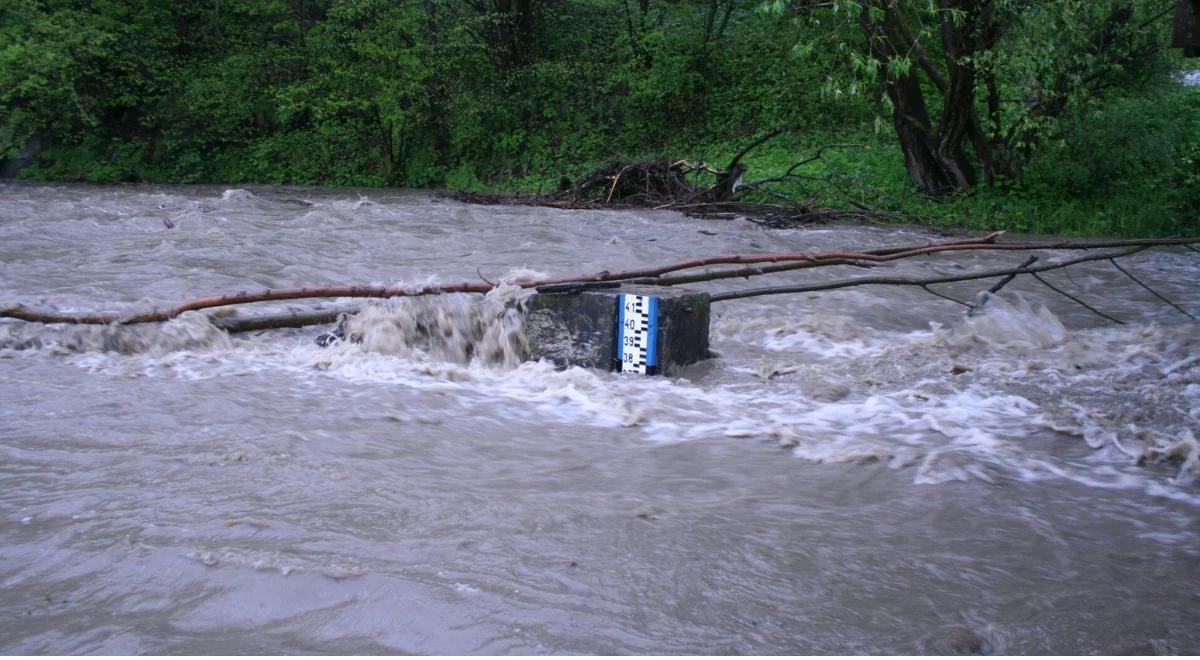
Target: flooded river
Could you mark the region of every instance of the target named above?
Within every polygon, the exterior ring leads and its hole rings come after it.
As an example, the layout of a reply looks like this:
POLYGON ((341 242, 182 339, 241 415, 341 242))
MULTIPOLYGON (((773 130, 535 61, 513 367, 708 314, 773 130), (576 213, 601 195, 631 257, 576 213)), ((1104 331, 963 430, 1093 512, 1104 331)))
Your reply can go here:
MULTIPOLYGON (((1200 491, 1196 437, 1200 434, 1200 327, 1101 261, 1047 274, 1046 279, 1127 323, 1109 323, 1024 276, 1005 288, 980 317, 915 288, 871 287, 714 303, 711 348, 720 356, 664 379, 520 362, 520 320, 495 313, 503 301, 466 295, 389 303, 359 324, 363 344, 314 345, 320 327, 228 336, 194 313, 158 327, 90 328, 0 323, 0 653, 1011 653, 1200 653, 1200 491), (467 324, 507 324, 485 333, 490 347, 416 340, 416 320, 448 333, 467 324)), ((63 310, 139 310, 210 294, 271 287, 496 279, 534 272, 560 276, 720 254, 863 248, 937 240, 923 230, 844 226, 766 232, 745 221, 703 221, 665 212, 581 212, 463 205, 415 192, 282 188, 53 186, 0 183, 0 302, 63 310)), ((1121 260, 1124 267, 1193 314, 1200 315, 1200 253, 1161 248, 1121 260)), ((957 253, 888 264, 870 275, 940 275, 1016 266, 1024 253, 957 253)), ((709 292, 855 276, 862 271, 840 267, 698 286, 709 292)), ((970 301, 987 281, 942 286, 942 292, 970 301)), ((243 314, 308 306, 298 302, 238 309, 243 314)))

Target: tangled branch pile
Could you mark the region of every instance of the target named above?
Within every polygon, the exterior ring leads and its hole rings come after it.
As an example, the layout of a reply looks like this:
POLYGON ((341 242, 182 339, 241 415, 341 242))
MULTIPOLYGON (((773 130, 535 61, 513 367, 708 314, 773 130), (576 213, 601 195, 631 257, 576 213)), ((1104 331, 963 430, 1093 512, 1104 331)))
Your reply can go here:
POLYGON ((873 220, 895 219, 898 214, 861 207, 847 210, 825 208, 810 200, 798 200, 771 188, 772 184, 803 178, 797 171, 803 166, 819 160, 828 149, 853 147, 858 145, 826 145, 814 154, 795 163, 781 176, 757 180, 745 180, 748 168, 742 161, 743 157, 756 147, 785 132, 782 128, 763 135, 745 147, 722 169, 686 160, 652 160, 629 163, 614 163, 595 170, 573 185, 564 177, 558 193, 504 196, 462 192, 454 197, 467 203, 532 205, 566 209, 643 208, 675 210, 694 217, 729 219, 742 217, 767 227, 777 228, 842 219, 873 220))

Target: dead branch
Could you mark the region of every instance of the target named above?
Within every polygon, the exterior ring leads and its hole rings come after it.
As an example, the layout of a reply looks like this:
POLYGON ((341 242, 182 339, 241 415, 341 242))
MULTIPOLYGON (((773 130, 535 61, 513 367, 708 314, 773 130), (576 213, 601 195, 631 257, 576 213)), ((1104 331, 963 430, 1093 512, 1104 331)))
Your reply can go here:
MULTIPOLYGON (((20 304, 0 310, 0 316, 34 322, 107 325, 112 324, 131 324, 166 321, 185 312, 237 304, 316 298, 379 298, 410 297, 449 293, 485 293, 495 287, 485 282, 462 282, 457 284, 429 285, 416 287, 340 286, 272 289, 256 292, 242 292, 206 297, 184 302, 170 308, 138 313, 106 313, 78 314, 35 311, 20 304)), ((824 261, 839 262, 847 253, 828 253, 816 255, 805 253, 778 253, 761 255, 728 255, 681 261, 661 267, 615 272, 603 271, 594 274, 534 281, 521 281, 516 284, 525 288, 567 283, 618 281, 640 278, 654 278, 672 272, 711 265, 724 264, 802 261, 817 263, 824 261)), ((961 240, 905 247, 906 251, 956 248, 964 244, 961 240)), ((992 234, 976 240, 984 242, 994 240, 1000 234, 992 234)))
POLYGON ((969 310, 974 310, 976 306, 975 306, 934 290, 927 285, 921 285, 921 288, 930 294, 947 300, 969 308, 969 310))
POLYGON ((710 301, 715 302, 778 294, 823 291, 866 285, 925 286, 1023 274, 1032 274, 1064 268, 1073 264, 1128 256, 1146 250, 1150 246, 1140 246, 1122 252, 1091 255, 1048 265, 990 271, 961 275, 930 278, 878 277, 859 278, 812 284, 758 288, 714 294, 710 297, 710 301))
POLYGON ((862 146, 833 144, 820 147, 816 153, 793 164, 784 175, 747 183, 743 180, 748 167, 741 161, 749 152, 791 129, 781 128, 764 133, 738 151, 723 170, 703 163, 693 163, 685 159, 659 160, 609 164, 591 172, 573 186, 567 178, 557 193, 549 194, 503 196, 465 192, 456 194, 454 199, 469 203, 531 205, 565 209, 638 208, 671 209, 696 217, 726 217, 730 210, 750 219, 762 217, 761 225, 776 228, 847 218, 879 219, 896 213, 878 215, 859 204, 859 212, 851 214, 834 209, 821 208, 768 188, 766 184, 802 178, 796 170, 823 157, 828 149, 862 146), (752 201, 746 196, 747 192, 784 201, 783 205, 752 201), (702 183, 702 175, 711 175, 711 184, 702 183), (735 204, 735 209, 718 207, 735 204))
MULTIPOLYGON (((1016 278, 1016 274, 1014 273, 1006 276, 986 291, 975 305, 969 305, 968 316, 976 316, 982 313, 991 296, 996 294, 1004 287, 1016 278)), ((1039 259, 1038 255, 1033 255, 1024 261, 1017 269, 1023 269, 1029 267, 1039 259)), ((931 292, 927 287, 923 287, 927 291, 931 292)), ((1064 270, 1064 272, 1069 274, 1069 271, 1064 270)))
POLYGON ((726 167, 726 171, 731 171, 738 165, 742 158, 755 148, 776 137, 790 130, 786 128, 780 128, 769 132, 758 138, 749 144, 737 153, 726 167))
POLYGON ((102 325, 115 324, 125 325, 142 323, 167 321, 186 312, 225 306, 261 302, 322 298, 378 298, 411 297, 449 293, 485 293, 493 288, 485 283, 465 283, 408 287, 337 286, 288 289, 269 289, 257 292, 242 292, 205 297, 181 303, 171 308, 131 314, 114 312, 85 314, 41 312, 18 305, 0 310, 0 316, 34 322, 102 325))
MULTIPOLYGON (((1050 283, 1039 274, 1035 272, 1031 273, 1036 280, 1053 291, 1071 300, 1096 315, 1120 325, 1124 325, 1123 321, 1104 313, 1088 304, 1079 298, 1071 294, 1066 292, 1050 283)), ((1115 255, 1119 257, 1125 255, 1115 255)))
POLYGON ((815 154, 796 162, 787 169, 784 174, 779 176, 753 181, 752 184, 756 185, 760 185, 768 183, 780 183, 790 178, 798 176, 794 172, 802 166, 818 161, 822 159, 825 152, 832 149, 865 148, 865 145, 859 144, 829 144, 819 147, 815 154))
MULTIPOLYGON (((995 294, 1017 277, 1015 273, 1008 275, 988 290, 988 293, 995 294)), ((1030 257, 1017 268, 1022 269, 1029 267, 1038 260, 1038 256, 1035 255, 1030 257)))
MULTIPOLYGON (((822 266, 847 265, 862 267, 870 267, 877 263, 908 257, 927 252, 916 251, 912 245, 871 250, 861 254, 856 258, 840 258, 809 262, 794 262, 715 271, 663 278, 652 278, 634 279, 631 283, 670 286, 733 278, 748 278, 761 275, 822 266)), ((993 243, 1004 232, 996 232, 980 239, 967 239, 929 244, 930 248, 936 246, 935 252, 941 252, 965 249, 972 250, 1080 250, 1142 246, 1148 247, 1163 246, 1191 247, 1193 243, 1200 243, 1200 238, 1180 239, 1163 239, 1103 241, 1082 243, 1067 241, 1036 243, 993 243)))
POLYGON ((1120 265, 1113 259, 1110 263, 1133 281, 1160 300, 1164 302, 1191 319, 1196 320, 1196 317, 1191 314, 1144 283, 1120 265))
MULTIPOLYGON (((516 281, 512 284, 526 288, 554 285, 605 282, 631 282, 667 285, 714 280, 733 277, 748 277, 787 270, 840 265, 866 266, 935 253, 968 250, 1085 250, 1114 247, 1133 247, 1127 252, 1088 256, 1065 264, 1125 256, 1154 246, 1171 245, 1189 246, 1200 242, 1200 238, 1157 239, 1077 243, 1070 241, 1007 244, 996 242, 1003 232, 995 232, 982 237, 881 248, 865 251, 834 251, 819 253, 774 253, 754 255, 724 255, 685 260, 662 266, 613 272, 609 271, 577 276, 516 281), (744 265, 749 267, 670 277, 663 275, 715 265, 744 265)), ((410 297, 451 293, 485 293, 496 287, 488 282, 462 282, 451 284, 434 284, 419 286, 339 286, 278 289, 217 295, 183 302, 169 308, 136 313, 66 313, 34 310, 18 305, 0 309, 0 316, 41 323, 128 324, 165 321, 189 311, 261 302, 319 298, 381 298, 410 297)), ((863 284, 933 284, 1041 271, 1064 267, 1059 264, 1046 267, 998 271, 946 279, 906 280, 895 278, 868 278, 804 287, 783 287, 720 295, 713 300, 779 293, 823 290, 863 284)))

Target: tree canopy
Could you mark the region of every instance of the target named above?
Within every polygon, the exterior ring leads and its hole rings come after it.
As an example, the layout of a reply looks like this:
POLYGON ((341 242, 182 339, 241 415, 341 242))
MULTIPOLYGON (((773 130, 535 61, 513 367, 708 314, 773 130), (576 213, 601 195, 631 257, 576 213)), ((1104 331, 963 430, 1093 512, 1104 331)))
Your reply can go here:
MULTIPOLYGON (((1042 143, 1067 127, 1060 122, 1066 112, 1084 113, 1110 89, 1133 90, 1168 68, 1164 22, 1172 10, 1171 4, 1153 0, 1098 1, 1092 0, 919 0, 838 0, 822 3, 798 2, 793 8, 815 26, 835 26, 803 46, 808 51, 821 46, 847 54, 842 69, 830 79, 838 88, 860 89, 862 81, 879 86, 911 179, 927 194, 941 195, 974 187, 981 177, 989 183, 1018 172, 1042 143)), ((772 0, 767 8, 779 14, 789 7, 785 0, 772 0)))
POLYGON ((977 196, 980 212, 1004 215, 1015 191, 1095 211, 1080 172, 1092 168, 1111 203, 1103 209, 1148 208, 1135 187, 1158 194, 1164 233, 1195 217, 1200 194, 1179 192, 1200 176, 1197 95, 1170 79, 1181 63, 1168 47, 1173 2, 1158 0, 218 0, 198 3, 157 0, 7 0, 0 9, 0 158, 12 158, 36 136, 43 148, 23 176, 84 180, 481 187, 546 185, 620 159, 657 157, 726 158, 759 134, 786 127, 790 136, 750 158, 752 167, 785 169, 825 143, 856 143, 864 148, 788 172, 799 196, 856 194, 856 204, 926 204, 915 197, 977 196), (1143 139, 1118 153, 1104 144, 1113 134, 1143 139), (1119 178, 1096 169, 1097 159, 1110 161, 1119 178))

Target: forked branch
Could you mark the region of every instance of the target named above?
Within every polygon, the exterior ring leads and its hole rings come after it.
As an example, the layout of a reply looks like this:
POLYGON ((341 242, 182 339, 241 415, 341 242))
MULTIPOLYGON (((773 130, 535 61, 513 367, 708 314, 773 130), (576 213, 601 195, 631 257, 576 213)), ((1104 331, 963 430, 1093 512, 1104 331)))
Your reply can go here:
MULTIPOLYGON (((665 286, 740 277, 745 278, 787 270, 844 265, 863 267, 941 252, 985 250, 1088 250, 1106 248, 1130 248, 1124 251, 1092 255, 1053 264, 936 278, 909 278, 869 277, 814 284, 764 288, 718 294, 712 297, 713 302, 765 295, 828 290, 860 285, 881 284, 920 286, 927 290, 930 285, 996 277, 1039 273, 1082 262, 1123 257, 1156 246, 1182 246, 1190 248, 1200 242, 1200 237, 1184 238, 1086 242, 1061 241, 1049 242, 1000 243, 1001 231, 981 237, 887 247, 861 251, 836 251, 809 253, 730 254, 686 260, 660 266, 619 271, 609 271, 565 277, 520 280, 510 283, 523 288, 531 288, 602 283, 641 283, 665 286), (678 274, 684 271, 729 264, 742 267, 678 274)), ((378 298, 410 297, 454 293, 487 293, 498 285, 484 281, 443 284, 383 286, 337 286, 249 291, 204 297, 179 303, 173 307, 143 312, 68 313, 30 309, 20 304, 0 309, 0 316, 33 322, 88 324, 129 324, 166 321, 187 312, 260 302, 323 298, 378 298)))
POLYGON ((874 285, 912 286, 927 287, 931 285, 1039 273, 1064 268, 1071 265, 1092 261, 1116 258, 1132 255, 1148 248, 1143 246, 1120 252, 1092 255, 1040 266, 1024 266, 1010 269, 994 270, 960 275, 926 278, 888 277, 876 277, 856 278, 811 284, 756 288, 715 294, 709 298, 714 302, 788 293, 798 293, 833 290, 855 286, 874 285))

